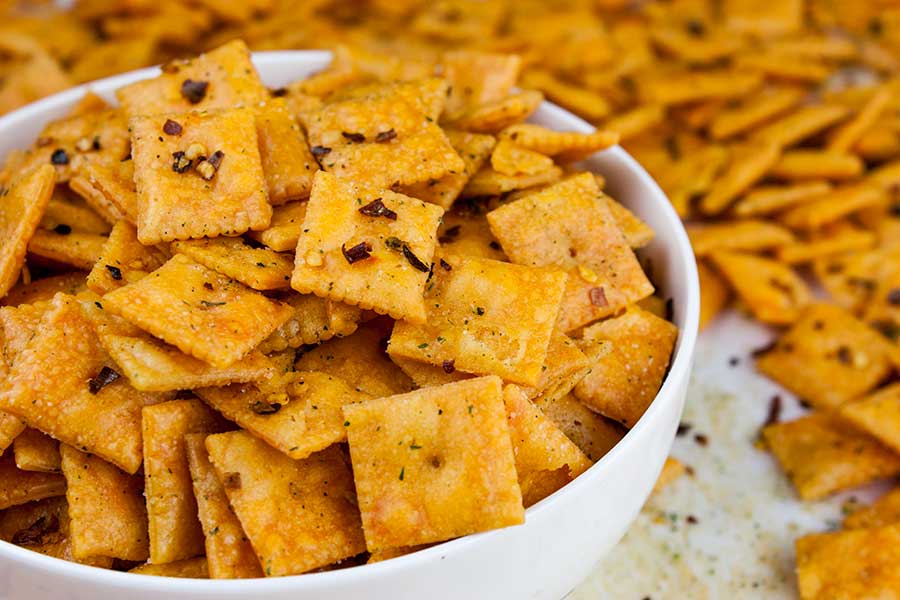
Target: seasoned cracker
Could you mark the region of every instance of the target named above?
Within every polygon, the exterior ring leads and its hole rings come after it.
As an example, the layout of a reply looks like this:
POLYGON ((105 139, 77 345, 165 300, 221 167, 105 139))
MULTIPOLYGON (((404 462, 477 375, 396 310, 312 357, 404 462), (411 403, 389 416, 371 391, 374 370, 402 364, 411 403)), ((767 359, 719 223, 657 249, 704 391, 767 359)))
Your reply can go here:
POLYGON ((415 383, 415 386, 420 388, 435 385, 440 385, 474 377, 475 376, 457 369, 454 364, 451 370, 449 364, 447 370, 443 367, 398 356, 392 356, 391 359, 400 369, 404 373, 415 383))
POLYGON ((241 431, 210 436, 205 440, 209 455, 230 502, 251 542, 266 576, 278 576, 302 573, 340 561, 360 553, 366 548, 354 495, 354 479, 341 449, 332 447, 300 461, 292 460, 246 432, 241 431))
POLYGON ((780 216, 781 222, 794 229, 809 231, 818 229, 835 222, 862 209, 882 203, 885 198, 884 193, 875 187, 862 184, 850 184, 845 186, 837 187, 830 192, 788 210, 780 216))
POLYGON ((475 106, 461 114, 448 125, 461 130, 482 133, 496 133, 523 122, 536 111, 543 101, 544 97, 541 92, 534 90, 526 90, 498 100, 491 101, 475 106))
POLYGON ((182 351, 219 368, 225 368, 237 362, 291 316, 292 310, 279 302, 273 301, 233 280, 192 261, 184 255, 176 254, 173 258, 146 278, 109 293, 103 299, 104 308, 172 344, 182 351))
POLYGON ((438 206, 386 190, 375 192, 364 192, 354 189, 328 172, 319 172, 316 176, 303 227, 305 231, 297 245, 296 264, 291 283, 293 288, 302 293, 309 293, 416 322, 422 322, 425 317, 425 308, 422 298, 436 242, 436 233, 443 210, 438 206))
POLYGON ((766 215, 801 204, 828 193, 832 188, 831 184, 826 181, 810 181, 791 184, 784 186, 757 186, 737 202, 733 208, 735 215, 742 217, 752 217, 762 215, 766 215))
POLYGON ((670 73, 662 73, 652 78, 641 79, 639 86, 642 101, 666 105, 681 104, 703 100, 723 98, 725 99, 745 96, 760 86, 763 80, 761 74, 749 72, 737 73, 729 70, 709 71, 674 71, 670 73))
MULTIPOLYGON (((626 207, 605 193, 601 193, 599 197, 608 208, 616 224, 621 231, 629 246, 634 249, 643 247, 649 244, 655 236, 655 234, 652 228, 626 207)), ((598 186, 602 188, 601 184, 598 180, 598 186)))
POLYGON ((422 325, 399 321, 395 324, 388 349, 391 354, 443 366, 446 362, 466 372, 500 375, 509 381, 526 385, 537 385, 566 282, 566 274, 555 269, 515 265, 481 258, 448 256, 443 257, 450 269, 435 267, 431 286, 426 293, 427 317, 422 325))
POLYGON ((730 290, 724 279, 704 262, 698 260, 697 267, 701 293, 699 326, 701 330, 713 321, 718 314, 725 308, 731 295, 730 290))
POLYGON ((160 564, 152 564, 148 563, 131 569, 127 572, 135 574, 154 576, 183 578, 200 579, 205 579, 209 577, 207 559, 206 557, 197 557, 160 564))
POLYGON ((276 252, 295 251, 302 230, 308 203, 298 201, 285 204, 273 208, 272 218, 269 227, 263 230, 248 232, 249 237, 263 244, 276 252))
POLYGON ((596 462, 614 447, 624 436, 627 430, 619 424, 596 413, 582 403, 572 394, 567 394, 558 398, 536 398, 535 405, 571 440, 575 443, 590 460, 596 462))
POLYGON ((671 323, 637 307, 631 307, 622 315, 588 327, 583 332, 583 343, 612 342, 611 351, 602 354, 598 361, 592 365, 590 373, 574 386, 574 395, 591 408, 630 428, 634 426, 653 400, 662 384, 678 334, 677 328, 671 323))
POLYGON ((867 529, 900 523, 900 489, 895 488, 879 497, 873 504, 861 508, 853 512, 844 519, 843 524, 844 529, 867 529))
POLYGON ((134 161, 129 159, 127 160, 101 161, 97 160, 83 161, 69 182, 70 189, 81 197, 99 214, 112 224, 124 219, 135 225, 138 220, 138 203, 134 180, 134 161))
POLYGON ((828 150, 839 152, 846 152, 852 149, 856 143, 873 125, 893 100, 893 95, 890 89, 886 87, 877 91, 859 111, 854 118, 844 124, 834 132, 827 145, 828 150))
POLYGON ((216 475, 205 446, 206 434, 194 433, 185 436, 184 444, 198 510, 198 514, 205 538, 205 547, 209 578, 217 579, 262 577, 263 573, 252 546, 237 517, 231 508, 224 488, 216 475))
POLYGON ((142 561, 148 557, 148 533, 147 514, 143 494, 143 478, 138 475, 130 475, 94 455, 84 453, 66 444, 61 444, 62 469, 67 486, 66 495, 69 504, 70 532, 73 555, 77 558, 96 556, 106 556, 125 560, 142 561))
POLYGON ((367 548, 372 550, 434 542, 484 530, 518 524, 524 519, 521 493, 517 482, 514 457, 502 399, 501 380, 496 377, 483 377, 350 405, 344 407, 355 480, 367 548), (486 464, 491 464, 491 478, 478 475, 486 464))
POLYGON ((470 256, 507 262, 508 260, 500 245, 491 232, 489 224, 484 216, 487 209, 474 201, 467 205, 463 203, 458 204, 453 211, 445 213, 441 226, 438 231, 438 238, 439 246, 435 253, 442 255, 450 254, 464 256, 470 256))
POLYGON ((266 354, 326 341, 334 337, 345 337, 355 332, 364 312, 357 307, 319 297, 312 294, 291 294, 281 301, 293 309, 293 315, 260 344, 258 350, 266 354))
POLYGON ((703 256, 718 250, 747 251, 751 252, 767 250, 795 243, 795 238, 791 231, 774 223, 758 220, 747 219, 738 221, 725 221, 712 224, 694 225, 688 225, 687 230, 694 253, 698 256, 703 256))
POLYGON ((110 230, 110 225, 80 198, 61 187, 57 186, 47 205, 40 223, 40 228, 52 231, 75 231, 83 233, 102 235, 108 234, 110 230))
POLYGON ((4 189, 4 193, 0 207, 0 262, 0 297, 4 296, 15 284, 23 265, 27 246, 35 232, 42 217, 43 212, 53 193, 55 174, 51 166, 45 165, 16 179, 8 190, 4 189))
POLYGON ((16 466, 13 456, 8 453, 0 458, 0 510, 34 501, 64 495, 66 492, 66 481, 60 474, 21 470, 16 466))
POLYGON ((78 271, 34 280, 28 283, 22 282, 12 287, 6 295, 0 299, 0 306, 15 306, 36 303, 43 301, 51 300, 56 293, 60 292, 70 295, 77 295, 87 290, 86 281, 86 273, 78 271))
POLYGON ((762 128, 755 130, 752 137, 761 142, 766 142, 781 147, 794 145, 844 119, 849 114, 845 107, 834 105, 820 105, 812 104, 800 108, 762 128))
POLYGON ((33 235, 28 243, 28 253, 33 257, 38 257, 58 264, 69 265, 77 269, 90 270, 99 259, 107 240, 106 236, 73 231, 68 234, 64 234, 38 229, 33 235))
POLYGON ((295 118, 288 110, 284 100, 276 98, 256 107, 256 124, 260 155, 270 203, 274 205, 280 205, 289 201, 308 197, 311 189, 314 171, 318 170, 318 165, 306 142, 306 137, 295 118))
POLYGON ((135 117, 130 121, 135 182, 137 193, 138 239, 145 244, 154 244, 162 241, 240 234, 249 230, 263 230, 269 226, 272 210, 268 200, 258 145, 254 113, 247 108, 231 108, 207 112, 135 117), (180 128, 178 135, 164 133, 164 124, 168 121, 176 122, 180 128))
POLYGON ((530 175, 504 175, 485 165, 471 177, 461 192, 462 198, 476 198, 486 196, 502 195, 515 190, 520 190, 548 184, 558 181, 563 175, 562 169, 556 166, 551 167, 544 171, 530 175))
POLYGON ((257 290, 273 290, 289 288, 293 264, 293 257, 285 254, 280 254, 269 249, 252 247, 240 238, 218 238, 173 242, 171 251, 180 253, 205 266, 257 290))
POLYGON ((712 120, 709 127, 710 133, 714 139, 721 140, 745 133, 794 107, 803 99, 805 92, 802 88, 793 86, 780 86, 772 88, 765 88, 755 93, 733 108, 726 108, 719 112, 712 120))
POLYGON ((564 331, 569 331, 595 320, 614 313, 625 306, 651 294, 653 288, 605 204, 597 198, 600 193, 592 176, 588 173, 575 176, 522 198, 488 213, 487 218, 493 232, 512 261, 520 264, 536 266, 554 266, 569 273, 559 317, 559 326, 564 331))
POLYGON ((551 336, 544 365, 542 365, 542 373, 537 385, 530 387, 518 386, 523 393, 529 401, 539 398, 555 399, 569 393, 578 381, 582 380, 589 372, 593 362, 590 357, 580 350, 575 341, 558 330, 554 330, 551 336))
POLYGON ((777 163, 780 155, 780 147, 766 138, 760 138, 767 141, 752 141, 740 143, 733 148, 731 159, 728 166, 719 178, 715 180, 707 193, 700 202, 700 209, 704 214, 711 215, 722 213, 740 195, 761 178, 777 163))
POLYGON ((441 61, 444 70, 443 74, 449 85, 449 95, 445 109, 450 118, 476 105, 503 99, 510 93, 518 78, 522 62, 521 57, 513 54, 500 54, 467 50, 456 50, 444 54, 441 61))
POLYGON ((841 405, 839 415, 863 431, 868 433, 896 452, 900 452, 900 384, 892 384, 858 400, 841 405))
POLYGON ((566 161, 584 158, 594 153, 616 144, 619 139, 619 135, 613 131, 603 130, 597 130, 591 133, 584 133, 569 131, 558 131, 532 124, 518 124, 505 128, 498 136, 499 140, 509 140, 522 147, 549 156, 554 156, 566 161))
POLYGON ((19 469, 27 471, 36 471, 53 473, 61 471, 60 461, 59 442, 39 431, 31 428, 27 428, 12 442, 16 465, 19 469))
POLYGON ((168 259, 168 253, 157 247, 145 246, 138 241, 136 227, 124 220, 115 224, 87 278, 87 286, 96 293, 102 295, 141 279, 164 264, 168 259))
MULTIPOLYGON (((544 70, 529 70, 525 75, 522 82, 524 86, 537 89, 544 93, 551 101, 579 115, 583 118, 592 122, 596 122, 608 117, 612 109, 608 98, 603 94, 565 81, 544 70)), ((603 125, 608 128, 608 122, 603 125)))
POLYGON ((524 505, 528 507, 561 488, 590 467, 592 462, 542 411, 529 401, 526 394, 515 385, 507 385, 503 391, 503 399, 506 410, 515 459, 515 464, 524 505))
POLYGON ((554 164, 553 159, 537 152, 518 146, 507 138, 497 143, 491 155, 491 166, 497 172, 503 175, 533 175, 550 169, 554 164))
POLYGON ((772 177, 790 181, 823 179, 835 181, 855 179, 864 171, 864 163, 858 156, 844 152, 831 151, 798 149, 785 152, 772 167, 769 173, 772 177))
POLYGON ((870 249, 876 245, 878 240, 874 233, 852 227, 846 227, 829 234, 821 235, 815 235, 806 240, 783 246, 776 250, 775 255, 780 261, 790 264, 799 264, 808 263, 823 257, 870 249))
POLYGON ((142 413, 145 494, 149 524, 149 554, 151 563, 168 563, 198 556, 204 553, 204 535, 197 517, 197 504, 193 493, 184 440, 185 435, 191 433, 217 433, 228 429, 227 421, 197 399, 170 401, 144 407, 142 413))
POLYGON ((832 304, 813 304, 803 312, 802 316, 793 327, 779 339, 776 345, 757 360, 757 368, 763 373, 815 406, 825 409, 836 408, 873 390, 891 371, 891 344, 876 331, 844 310, 832 304))

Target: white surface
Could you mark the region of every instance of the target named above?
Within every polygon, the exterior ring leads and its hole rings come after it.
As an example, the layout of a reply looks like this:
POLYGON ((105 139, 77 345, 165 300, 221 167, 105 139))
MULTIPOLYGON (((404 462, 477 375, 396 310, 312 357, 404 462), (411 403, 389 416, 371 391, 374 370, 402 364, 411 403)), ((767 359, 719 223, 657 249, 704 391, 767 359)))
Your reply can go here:
MULTIPOLYGON (((640 254, 643 260, 652 262, 654 278, 665 296, 674 298, 674 320, 681 330, 670 372, 659 395, 635 428, 607 455, 571 485, 527 510, 526 525, 470 536, 390 561, 331 572, 262 580, 220 581, 186 580, 139 576, 97 569, 54 559, 0 541, 0 592, 13 599, 65 598, 75 600, 126 597, 130 600, 240 598, 265 596, 269 598, 353 600, 365 598, 420 599, 424 592, 430 600, 453 599, 558 599, 583 580, 606 552, 619 540, 644 503, 668 452, 683 404, 696 334, 699 299, 696 271, 689 244, 679 220, 657 185, 623 150, 614 147, 587 162, 606 176, 611 193, 650 224, 658 238, 640 254)), ((39 102, 0 119, 0 156, 14 147, 29 145, 46 121, 62 116, 84 91, 77 88, 39 102)), ((275 52, 258 54, 254 59, 266 84, 276 88, 325 66, 329 56, 322 52, 275 52)), ((590 131, 589 124, 546 102, 532 120, 555 128, 590 131)), ((89 88, 110 99, 116 87, 156 74, 157 69, 148 69, 94 83, 89 88)))

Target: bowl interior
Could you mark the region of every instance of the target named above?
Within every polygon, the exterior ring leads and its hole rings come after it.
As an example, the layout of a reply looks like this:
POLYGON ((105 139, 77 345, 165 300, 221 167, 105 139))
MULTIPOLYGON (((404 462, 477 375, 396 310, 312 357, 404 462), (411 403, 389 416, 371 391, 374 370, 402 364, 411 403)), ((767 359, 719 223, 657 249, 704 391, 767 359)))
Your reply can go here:
MULTIPOLYGON (((672 387, 688 374, 696 336, 699 311, 699 290, 695 263, 688 239, 679 219, 662 191, 638 163, 618 146, 597 154, 584 162, 584 167, 606 176, 608 192, 650 225, 656 233, 655 241, 638 252, 640 258, 663 298, 673 300, 673 319, 680 332, 667 378, 655 401, 631 431, 605 456, 574 482, 528 509, 527 517, 552 508, 555 499, 562 495, 576 493, 581 486, 603 476, 605 466, 622 454, 636 430, 643 428, 660 413, 659 400, 675 401, 672 387)), ((21 565, 28 565, 78 579, 103 579, 126 588, 140 578, 140 588, 157 590, 161 593, 213 591, 228 586, 229 591, 258 594, 292 585, 296 588, 305 582, 325 584, 363 568, 355 567, 338 571, 254 581, 241 580, 213 581, 142 577, 89 567, 49 557, 0 541, 0 555, 21 565)), ((0 118, 0 161, 13 149, 28 147, 39 135, 45 123, 63 117, 88 89, 111 102, 115 102, 115 90, 134 81, 156 76, 160 69, 151 67, 80 86, 41 100, 0 118)), ((256 53, 253 60, 267 86, 277 88, 324 68, 330 61, 330 53, 322 51, 280 51, 256 53)), ((365 570, 390 570, 398 573, 436 555, 465 551, 466 546, 497 532, 486 532, 450 542, 390 561, 365 566, 365 570)), ((529 120, 553 129, 589 132, 594 127, 564 110, 546 101, 529 120)))

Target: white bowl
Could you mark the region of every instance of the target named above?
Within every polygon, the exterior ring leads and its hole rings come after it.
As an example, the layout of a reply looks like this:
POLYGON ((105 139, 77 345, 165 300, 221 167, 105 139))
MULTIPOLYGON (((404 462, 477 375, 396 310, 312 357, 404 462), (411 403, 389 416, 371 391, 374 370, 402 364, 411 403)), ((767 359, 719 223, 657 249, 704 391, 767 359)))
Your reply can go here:
MULTIPOLYGON (((0 596, 10 600, 71 599, 184 600, 265 597, 270 600, 290 600, 387 598, 397 600, 504 599, 559 599, 585 578, 602 557, 614 547, 644 504, 668 453, 682 412, 698 327, 699 291, 694 257, 682 224, 657 184, 627 153, 617 146, 590 158, 585 165, 606 177, 608 191, 648 223, 657 232, 654 242, 639 253, 664 298, 673 298, 674 320, 680 332, 669 373, 653 404, 630 432, 600 461, 566 487, 528 509, 524 525, 465 537, 396 559, 330 572, 257 580, 194 580, 140 576, 85 566, 43 555, 0 541, 0 596)), ((29 146, 47 121, 64 116, 88 89, 112 101, 118 87, 159 74, 155 67, 101 80, 54 95, 0 118, 0 159, 14 148, 29 146)), ((315 50, 256 53, 253 60, 266 84, 274 89, 325 67, 331 54, 315 50)), ((531 121, 556 129, 591 132, 590 124, 545 101, 531 121)))

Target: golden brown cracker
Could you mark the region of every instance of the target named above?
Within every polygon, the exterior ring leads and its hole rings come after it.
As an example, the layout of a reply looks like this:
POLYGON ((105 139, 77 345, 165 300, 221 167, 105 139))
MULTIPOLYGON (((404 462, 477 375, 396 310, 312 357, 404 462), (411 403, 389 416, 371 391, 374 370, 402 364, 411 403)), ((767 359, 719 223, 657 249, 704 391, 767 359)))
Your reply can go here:
POLYGON ((244 284, 253 289, 266 291, 289 288, 293 264, 292 256, 281 254, 269 249, 252 247, 240 238, 226 238, 218 237, 174 242, 171 246, 173 252, 178 252, 207 267, 244 284))
POLYGON ((55 473, 61 470, 60 461, 59 442, 37 430, 27 427, 13 442, 13 449, 16 465, 19 469, 27 471, 35 471, 55 473))
POLYGON ((0 508, 4 509, 42 499, 64 495, 66 491, 66 481, 60 474, 34 471, 25 471, 18 468, 10 452, 0 458, 0 508))
POLYGON ((87 279, 87 286, 96 293, 102 295, 131 283, 139 280, 163 265, 168 259, 167 253, 157 247, 143 245, 138 241, 136 228, 129 222, 123 220, 116 223, 105 242, 98 258, 92 267, 87 279))
POLYGON ((4 240, 0 246, 0 296, 4 296, 15 284, 24 263, 27 245, 34 234, 41 219, 43 211, 52 196, 55 178, 53 168, 46 165, 17 178, 9 189, 4 188, 0 213, 0 239, 4 240))

